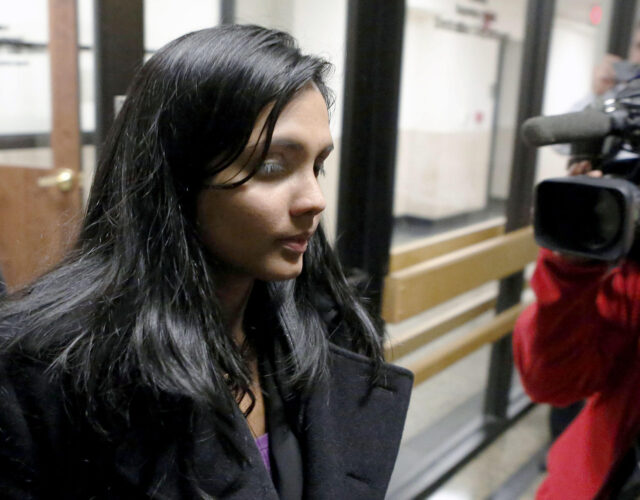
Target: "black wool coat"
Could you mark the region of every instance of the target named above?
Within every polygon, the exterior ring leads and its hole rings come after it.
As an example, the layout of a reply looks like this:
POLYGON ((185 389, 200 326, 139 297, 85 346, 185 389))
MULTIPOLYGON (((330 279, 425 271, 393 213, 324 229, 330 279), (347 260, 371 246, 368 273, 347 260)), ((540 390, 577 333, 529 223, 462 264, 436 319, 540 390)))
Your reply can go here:
MULTIPOLYGON (((65 402, 60 384, 52 382, 42 363, 0 355, 0 499, 136 499, 140 498, 191 499, 195 497, 189 477, 197 477, 197 487, 211 497, 222 499, 277 499, 278 495, 240 412, 236 411, 231 418, 237 422, 237 446, 244 450, 249 462, 238 462, 217 437, 211 419, 205 414, 193 413, 190 418, 191 439, 181 439, 180 432, 154 425, 151 417, 132 418, 130 428, 109 440, 104 439, 75 412, 65 402), (194 464, 187 473, 186 463, 194 464)), ((318 384, 313 393, 294 404, 301 430, 298 439, 303 465, 304 499, 383 499, 397 454, 412 385, 412 374, 406 370, 385 363, 375 386, 370 385, 371 362, 366 358, 331 344, 330 353, 330 375, 326 384, 318 384)))

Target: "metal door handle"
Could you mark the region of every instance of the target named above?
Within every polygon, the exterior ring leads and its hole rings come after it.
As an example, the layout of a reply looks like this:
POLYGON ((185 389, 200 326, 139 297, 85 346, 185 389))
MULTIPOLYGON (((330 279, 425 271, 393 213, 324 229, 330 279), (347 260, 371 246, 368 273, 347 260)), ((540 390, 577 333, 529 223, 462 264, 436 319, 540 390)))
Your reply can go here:
POLYGON ((58 186, 59 191, 66 192, 72 189, 74 181, 78 176, 74 171, 68 168, 60 168, 54 170, 54 174, 49 176, 45 176, 37 178, 37 186, 42 188, 58 186))

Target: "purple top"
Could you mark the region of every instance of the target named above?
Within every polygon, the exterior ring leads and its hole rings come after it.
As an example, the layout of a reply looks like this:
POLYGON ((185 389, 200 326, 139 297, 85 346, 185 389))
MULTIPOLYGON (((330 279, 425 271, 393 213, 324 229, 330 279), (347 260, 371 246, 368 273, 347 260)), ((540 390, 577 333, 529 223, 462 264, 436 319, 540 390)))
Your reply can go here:
POLYGON ((271 473, 270 461, 269 454, 269 436, 267 432, 261 436, 255 439, 255 441, 261 455, 263 461, 268 472, 271 473))

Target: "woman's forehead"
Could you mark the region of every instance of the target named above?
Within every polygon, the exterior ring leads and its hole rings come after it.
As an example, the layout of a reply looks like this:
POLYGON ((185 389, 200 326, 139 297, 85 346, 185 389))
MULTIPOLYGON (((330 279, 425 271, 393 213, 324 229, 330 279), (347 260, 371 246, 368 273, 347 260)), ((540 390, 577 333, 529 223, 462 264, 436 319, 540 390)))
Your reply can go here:
MULTIPOLYGON (((315 84, 308 84, 295 94, 292 99, 287 102, 280 112, 275 123, 270 143, 285 146, 289 144, 299 145, 312 137, 322 142, 328 143, 322 149, 332 145, 332 140, 329 127, 329 114, 325 99, 315 84)), ((270 102, 259 114, 245 149, 251 151, 263 151, 267 133, 267 122, 275 104, 270 102)))

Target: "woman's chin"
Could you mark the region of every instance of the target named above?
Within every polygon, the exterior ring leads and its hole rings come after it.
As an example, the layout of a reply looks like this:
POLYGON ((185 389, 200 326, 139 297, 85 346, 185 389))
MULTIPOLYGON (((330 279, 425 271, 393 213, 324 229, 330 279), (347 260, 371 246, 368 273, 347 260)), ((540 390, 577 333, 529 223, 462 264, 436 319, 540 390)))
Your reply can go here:
POLYGON ((302 258, 300 258, 298 263, 284 263, 281 265, 274 266, 270 269, 265 269, 261 276, 258 277, 263 281, 283 281, 297 278, 302 273, 302 258))

